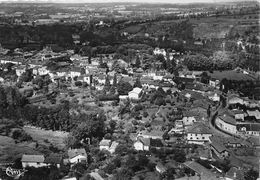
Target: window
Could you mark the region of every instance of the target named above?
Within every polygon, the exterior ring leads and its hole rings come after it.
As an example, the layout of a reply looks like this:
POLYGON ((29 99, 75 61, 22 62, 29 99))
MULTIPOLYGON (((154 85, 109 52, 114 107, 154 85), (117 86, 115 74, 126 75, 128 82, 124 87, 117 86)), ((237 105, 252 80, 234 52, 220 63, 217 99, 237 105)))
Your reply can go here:
POLYGON ((202 139, 205 139, 205 137, 202 137, 202 139))

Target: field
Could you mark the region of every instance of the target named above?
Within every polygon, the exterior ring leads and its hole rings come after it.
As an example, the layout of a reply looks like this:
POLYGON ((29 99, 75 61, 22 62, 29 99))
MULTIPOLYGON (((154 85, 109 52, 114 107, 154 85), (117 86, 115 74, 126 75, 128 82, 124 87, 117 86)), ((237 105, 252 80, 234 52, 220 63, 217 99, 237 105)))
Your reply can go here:
POLYGON ((23 153, 24 154, 38 154, 38 152, 34 149, 36 143, 18 143, 16 144, 14 140, 12 138, 4 136, 0 136, 0 162, 12 162, 16 159, 21 157, 23 153))
POLYGON ((190 22, 196 26, 193 31, 194 32, 193 37, 196 38, 224 38, 226 34, 230 33, 231 28, 234 32, 234 29, 238 29, 241 31, 237 31, 241 34, 250 26, 257 25, 258 21, 258 19, 253 18, 249 18, 245 16, 241 17, 236 17, 238 18, 230 17, 220 17, 218 18, 214 17, 210 17, 198 19, 192 19, 190 22), (243 24, 246 23, 246 25, 243 24))
POLYGON ((229 80, 245 80, 243 81, 250 80, 256 80, 257 77, 256 77, 249 75, 230 70, 231 71, 214 71, 213 73, 209 73, 209 77, 210 76, 213 78, 219 79, 223 79, 225 78, 229 80))
POLYGON ((26 130, 24 131, 29 134, 33 139, 34 140, 38 142, 38 144, 47 145, 51 144, 50 143, 55 147, 60 148, 58 149, 63 149, 65 148, 64 139, 67 137, 68 133, 66 132, 57 131, 45 130, 38 128, 26 126, 22 129, 26 130))

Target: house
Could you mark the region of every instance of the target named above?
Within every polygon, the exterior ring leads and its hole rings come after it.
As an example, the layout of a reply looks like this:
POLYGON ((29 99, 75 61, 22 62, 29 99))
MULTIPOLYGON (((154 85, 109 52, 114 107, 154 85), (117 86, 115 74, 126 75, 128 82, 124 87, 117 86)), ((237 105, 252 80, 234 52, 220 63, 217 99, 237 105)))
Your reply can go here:
POLYGON ((209 93, 208 98, 214 102, 219 102, 220 100, 220 95, 216 93, 212 93, 214 94, 210 94, 209 93))
POLYGON ((142 131, 138 133, 137 138, 140 137, 146 138, 157 139, 163 139, 163 136, 164 132, 159 130, 151 130, 153 131, 148 132, 150 131, 142 131))
POLYGON ((43 155, 28 155, 24 154, 23 156, 22 154, 22 158, 21 160, 23 168, 29 167, 33 167, 37 168, 47 166, 47 165, 44 161, 45 159, 43 155))
POLYGON ((165 58, 166 54, 166 51, 163 49, 159 49, 161 48, 156 47, 153 52, 155 56, 156 55, 160 55, 160 54, 164 56, 165 58))
POLYGON ((118 142, 114 141, 113 141, 109 149, 109 151, 112 155, 114 153, 116 148, 119 144, 118 142))
POLYGON ((256 120, 260 120, 260 114, 259 110, 255 110, 253 111, 247 110, 247 116, 251 118, 252 119, 256 120))
POLYGON ((239 138, 235 137, 231 137, 229 138, 225 138, 225 142, 224 143, 226 147, 238 148, 243 147, 250 147, 251 145, 252 144, 248 141, 246 140, 242 140, 239 138))
POLYGON ((225 180, 246 180, 244 177, 244 172, 242 168, 232 167, 231 167, 227 173, 225 175, 225 180))
POLYGON ((196 121, 197 123, 196 117, 197 119, 197 115, 196 111, 195 113, 192 111, 184 111, 183 113, 183 117, 182 121, 184 126, 190 126, 194 124, 196 121))
POLYGON ((209 139, 212 135, 212 132, 211 134, 210 130, 205 124, 201 123, 195 123, 191 128, 187 130, 187 139, 188 143, 193 144, 205 144, 203 143, 208 142, 211 140, 209 139))
POLYGON ((244 104, 244 100, 242 98, 235 96, 228 98, 228 105, 231 106, 235 106, 237 104, 243 105, 244 104))
POLYGON ((236 134, 237 133, 236 120, 232 117, 226 114, 221 115, 223 116, 219 116, 217 117, 215 122, 216 126, 224 131, 228 132, 232 134, 236 134))
POLYGON ((43 76, 41 75, 45 75, 49 74, 50 71, 48 70, 46 66, 41 66, 43 67, 39 67, 37 70, 37 74, 43 76))
POLYGON ((69 149, 68 151, 69 161, 71 164, 75 164, 80 162, 82 163, 86 163, 87 161, 87 154, 84 148, 79 148, 81 149, 69 149))
POLYGON ((81 68, 79 67, 73 67, 70 71, 70 76, 73 80, 74 77, 79 77, 81 74, 81 68))
POLYGON ((219 87, 220 81, 218 79, 212 78, 209 80, 209 85, 216 88, 219 87))
POLYGON ((221 159, 223 159, 229 156, 229 153, 224 144, 220 139, 220 137, 216 137, 212 136, 214 137, 210 137, 210 142, 211 140, 210 146, 213 152, 221 159))
POLYGON ((245 114, 242 110, 234 109, 236 110, 232 110, 231 113, 233 113, 234 116, 236 120, 244 121, 245 115, 245 114))
POLYGON ((150 138, 145 138, 139 137, 135 143, 134 142, 134 146, 135 150, 140 151, 149 151, 150 147, 150 138))
POLYGON ((142 89, 137 87, 136 86, 133 90, 128 93, 129 100, 130 99, 139 100, 141 97, 142 93, 142 89))
POLYGON ((105 150, 103 149, 108 150, 109 150, 111 144, 111 140, 106 139, 102 139, 99 144, 99 149, 101 150, 105 150))
POLYGON ((26 67, 24 66, 20 66, 15 69, 16 73, 16 74, 19 78, 25 71, 26 73, 26 67))
POLYGON ((167 169, 163 164, 159 162, 159 164, 158 162, 155 168, 157 172, 161 174, 165 173, 167 169))
POLYGON ((188 161, 184 163, 183 164, 183 165, 192 170, 199 176, 201 180, 219 180, 218 175, 212 172, 208 169, 198 163, 194 161, 188 161))
POLYGON ((245 134, 243 135, 256 136, 260 136, 260 123, 240 123, 236 125, 236 126, 238 133, 245 134))
POLYGON ((46 157, 44 161, 48 166, 53 165, 57 167, 58 168, 60 168, 62 164, 62 160, 63 160, 62 156, 58 154, 51 154, 47 157, 46 157))
POLYGON ((114 153, 116 148, 119 144, 119 143, 115 141, 111 142, 111 140, 105 139, 104 139, 100 141, 99 145, 99 149, 102 150, 106 150, 110 152, 112 154, 114 153))

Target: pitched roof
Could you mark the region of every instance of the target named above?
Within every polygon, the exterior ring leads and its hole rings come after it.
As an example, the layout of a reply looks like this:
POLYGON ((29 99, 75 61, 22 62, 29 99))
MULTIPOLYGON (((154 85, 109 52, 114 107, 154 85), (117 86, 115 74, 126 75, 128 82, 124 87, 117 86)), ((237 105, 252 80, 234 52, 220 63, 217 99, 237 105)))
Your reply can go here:
POLYGON ((81 149, 69 149, 68 151, 68 155, 70 159, 76 157, 74 156, 80 155, 87 156, 86 152, 84 148, 79 148, 81 149))
POLYGON ((199 123, 195 123, 191 128, 187 130, 187 133, 200 134, 212 134, 210 130, 206 125, 205 127, 205 124, 198 122, 199 123))
POLYGON ((110 146, 111 140, 106 139, 102 139, 99 144, 101 146, 110 146))
POLYGON ((139 137, 138 140, 143 143, 144 146, 150 146, 150 138, 147 138, 139 137))
POLYGON ((224 142, 222 142, 217 138, 219 137, 210 137, 211 142, 211 146, 215 148, 213 149, 215 149, 220 153, 228 150, 226 148, 223 143, 224 142))
POLYGON ((24 162, 38 162, 43 163, 44 161, 44 156, 42 155, 28 155, 24 154, 23 156, 22 154, 22 158, 21 161, 24 162))
POLYGON ((44 162, 54 164, 60 164, 62 160, 62 156, 58 154, 51 154, 47 157, 46 158, 44 162))
POLYGON ((142 92, 142 89, 137 87, 136 87, 131 91, 128 93, 133 93, 138 94, 142 92))
POLYGON ((229 171, 227 172, 225 177, 227 177, 231 179, 239 180, 243 180, 245 179, 244 176, 244 171, 241 169, 235 167, 231 167, 229 171))
POLYGON ((188 161, 184 163, 183 164, 199 174, 201 177, 206 178, 209 180, 217 179, 215 174, 213 173, 208 169, 196 162, 192 161, 188 161))
POLYGON ((150 145, 154 147, 163 147, 163 143, 162 143, 161 139, 150 139, 150 145))

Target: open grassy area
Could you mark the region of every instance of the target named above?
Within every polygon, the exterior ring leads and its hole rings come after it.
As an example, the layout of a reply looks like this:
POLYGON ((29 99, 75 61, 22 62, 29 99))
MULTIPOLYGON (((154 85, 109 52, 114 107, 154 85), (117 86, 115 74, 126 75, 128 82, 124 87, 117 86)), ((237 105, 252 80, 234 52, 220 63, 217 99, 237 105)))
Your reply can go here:
POLYGON ((14 139, 11 138, 6 136, 0 136, 0 162, 12 162, 16 159, 21 157, 23 153, 24 154, 38 154, 38 152, 34 150, 35 145, 36 144, 32 142, 30 143, 23 142, 25 143, 15 143, 14 139))
POLYGON ((38 142, 38 144, 46 145, 53 144, 53 146, 58 148, 60 149, 64 149, 65 147, 64 140, 68 135, 68 133, 67 132, 55 131, 40 129, 32 127, 31 127, 26 126, 22 128, 26 131, 25 132, 29 134, 33 139, 34 140, 38 142))

